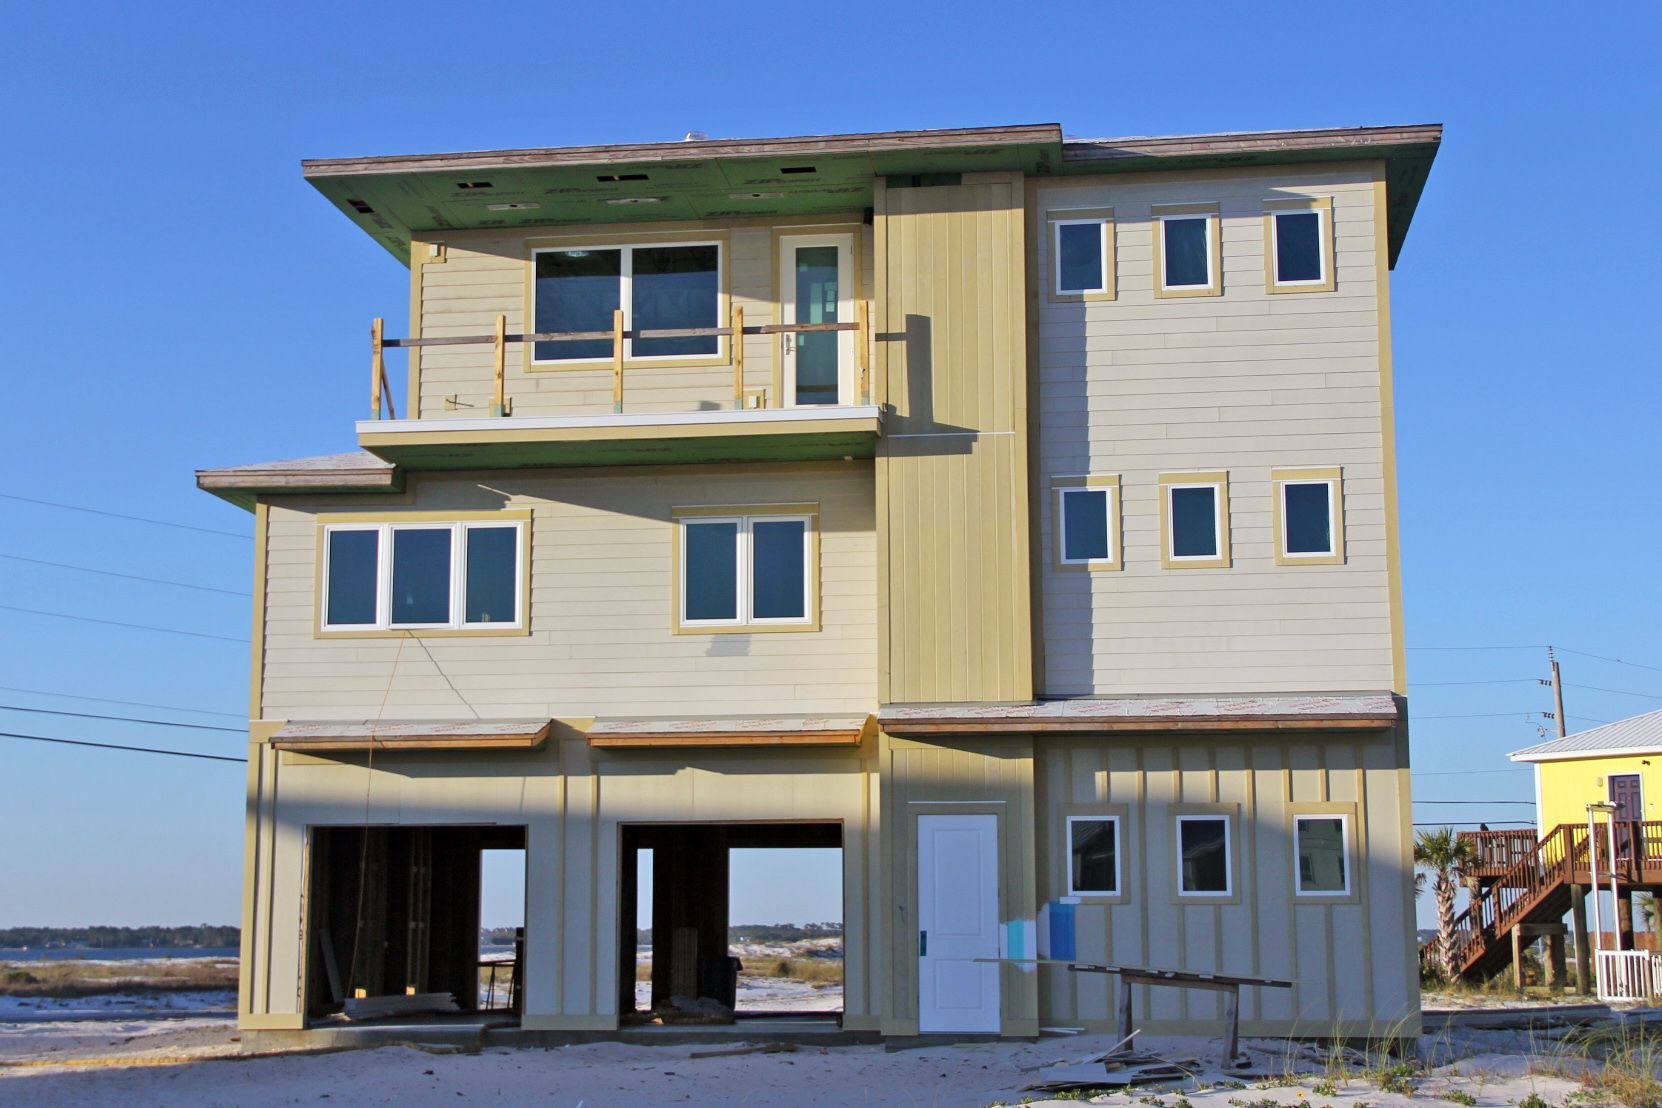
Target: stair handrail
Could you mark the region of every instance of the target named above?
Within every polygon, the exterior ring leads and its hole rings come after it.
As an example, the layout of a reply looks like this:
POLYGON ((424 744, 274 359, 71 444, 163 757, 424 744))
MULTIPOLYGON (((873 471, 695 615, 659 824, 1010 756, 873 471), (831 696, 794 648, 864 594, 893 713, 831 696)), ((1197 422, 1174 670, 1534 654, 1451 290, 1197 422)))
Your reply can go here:
POLYGON ((1455 919, 1452 940, 1456 964, 1464 968, 1508 932, 1531 910, 1539 896, 1563 881, 1573 863, 1586 855, 1586 828, 1573 824, 1560 824, 1540 839, 1534 850, 1477 895, 1455 919))

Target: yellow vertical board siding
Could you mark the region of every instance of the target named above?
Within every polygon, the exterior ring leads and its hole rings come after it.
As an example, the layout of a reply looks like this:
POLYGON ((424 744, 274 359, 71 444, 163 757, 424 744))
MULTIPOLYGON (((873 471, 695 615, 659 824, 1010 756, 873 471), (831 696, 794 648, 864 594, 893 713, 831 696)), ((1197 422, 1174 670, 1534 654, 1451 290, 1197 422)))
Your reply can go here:
MULTIPOLYGON (((1031 739, 942 739, 936 743, 881 737, 883 857, 887 868, 883 885, 883 955, 889 962, 880 1028, 885 1035, 904 1036, 918 1034, 917 820, 920 815, 961 812, 996 815, 999 823, 999 923, 1034 919, 1034 757, 1031 739)), ((1028 1036, 1037 1034, 1039 1017, 1037 978, 1008 965, 1001 970, 1001 1035, 1028 1036)))
POLYGON ((1401 577, 1393 377, 1394 371, 1390 313, 1388 252, 1384 247, 1388 231, 1388 202, 1385 164, 1375 163, 1373 185, 1373 234, 1376 279, 1381 434, 1383 451, 1385 535, 1390 593, 1390 616, 1393 644, 1393 690, 1400 695, 1407 694, 1406 655, 1401 577))
POLYGON ((876 705, 876 549, 871 462, 857 461, 756 467, 651 467, 651 471, 593 469, 420 476, 399 497, 293 497, 270 509, 264 712, 283 719, 436 718, 764 713, 769 712, 867 713, 876 705), (516 508, 531 510, 530 633, 511 637, 315 637, 317 516, 332 511, 372 512, 379 503, 391 512, 516 508), (708 504, 741 505, 816 504, 820 523, 819 630, 785 634, 677 634, 673 626, 673 508, 708 504))
MULTIPOLYGON (((531 254, 539 242, 581 236, 595 243, 722 239, 727 306, 744 306, 747 327, 778 322, 778 234, 853 231, 857 282, 861 290, 871 288, 871 232, 856 213, 789 221, 737 220, 599 227, 457 232, 447 236, 445 263, 421 266, 421 302, 412 333, 437 338, 491 334, 497 314, 506 315, 509 333, 526 333, 534 321, 528 316, 531 254)), ((612 372, 609 364, 571 368, 544 364, 528 370, 523 352, 515 346, 507 358, 507 391, 516 416, 603 414, 612 412, 612 372)), ((714 364, 665 363, 625 366, 625 410, 632 412, 682 411, 732 407, 733 381, 729 339, 723 339, 714 364)), ((488 343, 423 349, 419 374, 412 373, 412 387, 419 390, 421 414, 427 418, 477 418, 488 414, 492 390, 492 346, 488 343)), ((780 406, 777 336, 749 336, 745 341, 745 389, 767 391, 769 406, 780 406)), ((717 325, 726 326, 731 322, 725 308, 717 325)))
POLYGON ((267 594, 267 577, 270 505, 256 499, 254 514, 254 581, 252 607, 250 694, 249 720, 257 720, 263 717, 263 696, 267 594))
MULTIPOLYGON (((1374 167, 1360 163, 1331 169, 1296 167, 1036 181, 1030 187, 1033 219, 1056 207, 1114 207, 1120 287, 1113 303, 1055 303, 1035 298, 1033 490, 1046 490, 1053 476, 1096 472, 1121 474, 1124 569, 1110 580, 1056 569, 1049 497, 1034 503, 1044 678, 1042 691, 1056 696, 1379 689, 1400 687, 1400 632, 1389 421, 1388 324, 1382 301, 1384 230, 1376 225, 1374 167), (1159 473, 1228 470, 1232 565, 1228 570, 1178 571, 1160 568, 1159 473), (1271 471, 1343 466, 1346 562, 1331 566, 1275 566, 1271 471), (1275 297, 1264 290, 1264 203, 1304 195, 1332 198, 1336 266, 1334 291, 1275 297), (1164 299, 1152 295, 1154 206, 1214 202, 1220 211, 1225 292, 1215 297, 1164 299)), ((1050 244, 1041 237, 1033 246, 1035 270, 1045 272, 1050 244)))
POLYGON ((1014 175, 981 174, 961 186, 878 190, 875 223, 879 330, 898 337, 879 345, 879 369, 892 409, 880 447, 884 508, 879 525, 886 602, 886 701, 1023 700, 1032 694, 1027 537, 1024 203, 1022 179, 1014 175))
POLYGON ((1562 824, 1586 825, 1588 816, 1586 805, 1590 803, 1604 803, 1609 800, 1607 779, 1610 775, 1638 774, 1641 778, 1643 820, 1662 819, 1662 754, 1621 757, 1593 758, 1543 762, 1534 767, 1538 776, 1540 809, 1537 816, 1538 826, 1543 834, 1562 824))
MULTIPOLYGON (((1241 1007, 1244 1033, 1272 1035, 1385 1034, 1401 1020, 1417 1025, 1417 963, 1413 961, 1412 869, 1404 861, 1407 829, 1395 821, 1403 752, 1391 734, 1371 739, 1327 734, 1300 748, 1259 736, 1232 741, 1163 740, 1159 748, 1134 743, 1115 748, 1073 738, 1047 740, 1035 749, 1037 903, 1067 896, 1066 816, 1112 811, 1120 816, 1122 897, 1111 902, 1083 895, 1075 908, 1077 959, 1292 978, 1295 990, 1243 989, 1241 1007), (1327 811, 1298 805, 1324 793, 1347 798, 1327 802, 1350 820, 1352 883, 1360 895, 1328 902, 1294 895, 1293 814, 1327 811), (1172 898, 1176 813, 1229 810, 1238 897, 1212 904, 1172 898)), ((1109 1031, 1115 1025, 1120 985, 1073 980, 1077 975, 1041 974, 1039 1021, 1109 1031)), ((1185 1021, 1222 1019, 1216 999, 1167 989, 1139 989, 1134 999, 1140 1025, 1162 1033, 1195 1032, 1185 1021)))

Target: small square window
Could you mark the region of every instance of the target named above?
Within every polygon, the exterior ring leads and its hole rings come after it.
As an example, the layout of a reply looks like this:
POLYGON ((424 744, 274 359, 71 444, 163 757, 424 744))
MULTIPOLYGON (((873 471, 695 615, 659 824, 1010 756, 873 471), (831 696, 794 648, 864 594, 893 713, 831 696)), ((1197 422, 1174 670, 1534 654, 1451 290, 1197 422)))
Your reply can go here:
POLYGON ((1177 830, 1179 893, 1188 896, 1228 896, 1233 893, 1229 818, 1221 816, 1177 816, 1177 830))
POLYGON ((1053 476, 1052 536, 1053 556, 1057 567, 1078 570, 1117 570, 1121 568, 1120 547, 1120 478, 1116 475, 1053 476))
POLYGON ((1273 213, 1276 283, 1283 284, 1317 283, 1323 280, 1324 273, 1321 226, 1321 213, 1317 211, 1273 213))
POLYGON ((1343 514, 1339 468, 1316 470, 1287 470, 1272 472, 1274 491, 1273 513, 1277 544, 1276 559, 1278 565, 1311 564, 1338 564, 1343 562, 1343 514))
POLYGON ((781 625, 812 626, 814 619, 814 528, 812 515, 738 516, 691 516, 678 519, 681 599, 677 616, 678 626, 687 629, 781 625))
POLYGON ((1117 895, 1120 891, 1119 842, 1119 819, 1112 816, 1070 816, 1067 820, 1069 857, 1069 895, 1117 895))
POLYGON ((1295 817, 1295 847, 1297 866, 1296 890, 1301 895, 1349 895, 1350 883, 1348 860, 1346 817, 1339 815, 1309 815, 1295 817))
POLYGON ((1300 293, 1332 291, 1334 287, 1333 210, 1331 197, 1265 200, 1264 245, 1266 288, 1269 293, 1300 293))
POLYGON ((1180 205, 1157 205, 1152 209, 1155 259, 1154 290, 1156 297, 1216 296, 1222 293, 1221 267, 1220 218, 1216 204, 1184 204, 1180 205))
POLYGON ((1161 491, 1162 565, 1166 568, 1227 568, 1230 564, 1229 519, 1227 473, 1167 474, 1160 477, 1161 491))

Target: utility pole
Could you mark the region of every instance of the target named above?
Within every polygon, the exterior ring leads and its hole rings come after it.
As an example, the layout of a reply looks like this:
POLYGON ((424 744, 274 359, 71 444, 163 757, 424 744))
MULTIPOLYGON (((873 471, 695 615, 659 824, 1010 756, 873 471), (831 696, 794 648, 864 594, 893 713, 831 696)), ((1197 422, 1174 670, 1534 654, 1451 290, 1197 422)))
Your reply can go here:
POLYGON ((1551 676, 1550 682, 1541 680, 1540 684, 1550 684, 1554 695, 1555 708, 1553 715, 1555 719, 1559 738, 1566 738, 1567 731, 1564 710, 1560 666, 1553 653, 1553 649, 1549 644, 1548 651, 1551 676))

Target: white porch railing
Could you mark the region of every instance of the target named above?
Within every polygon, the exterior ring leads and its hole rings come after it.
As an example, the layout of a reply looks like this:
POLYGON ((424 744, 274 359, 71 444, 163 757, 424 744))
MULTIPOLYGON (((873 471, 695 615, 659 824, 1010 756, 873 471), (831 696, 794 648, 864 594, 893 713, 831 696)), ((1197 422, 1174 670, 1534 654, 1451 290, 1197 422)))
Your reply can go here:
POLYGON ((1602 1001, 1645 1001, 1662 992, 1662 958, 1645 951, 1595 951, 1595 972, 1598 998, 1602 1001))

